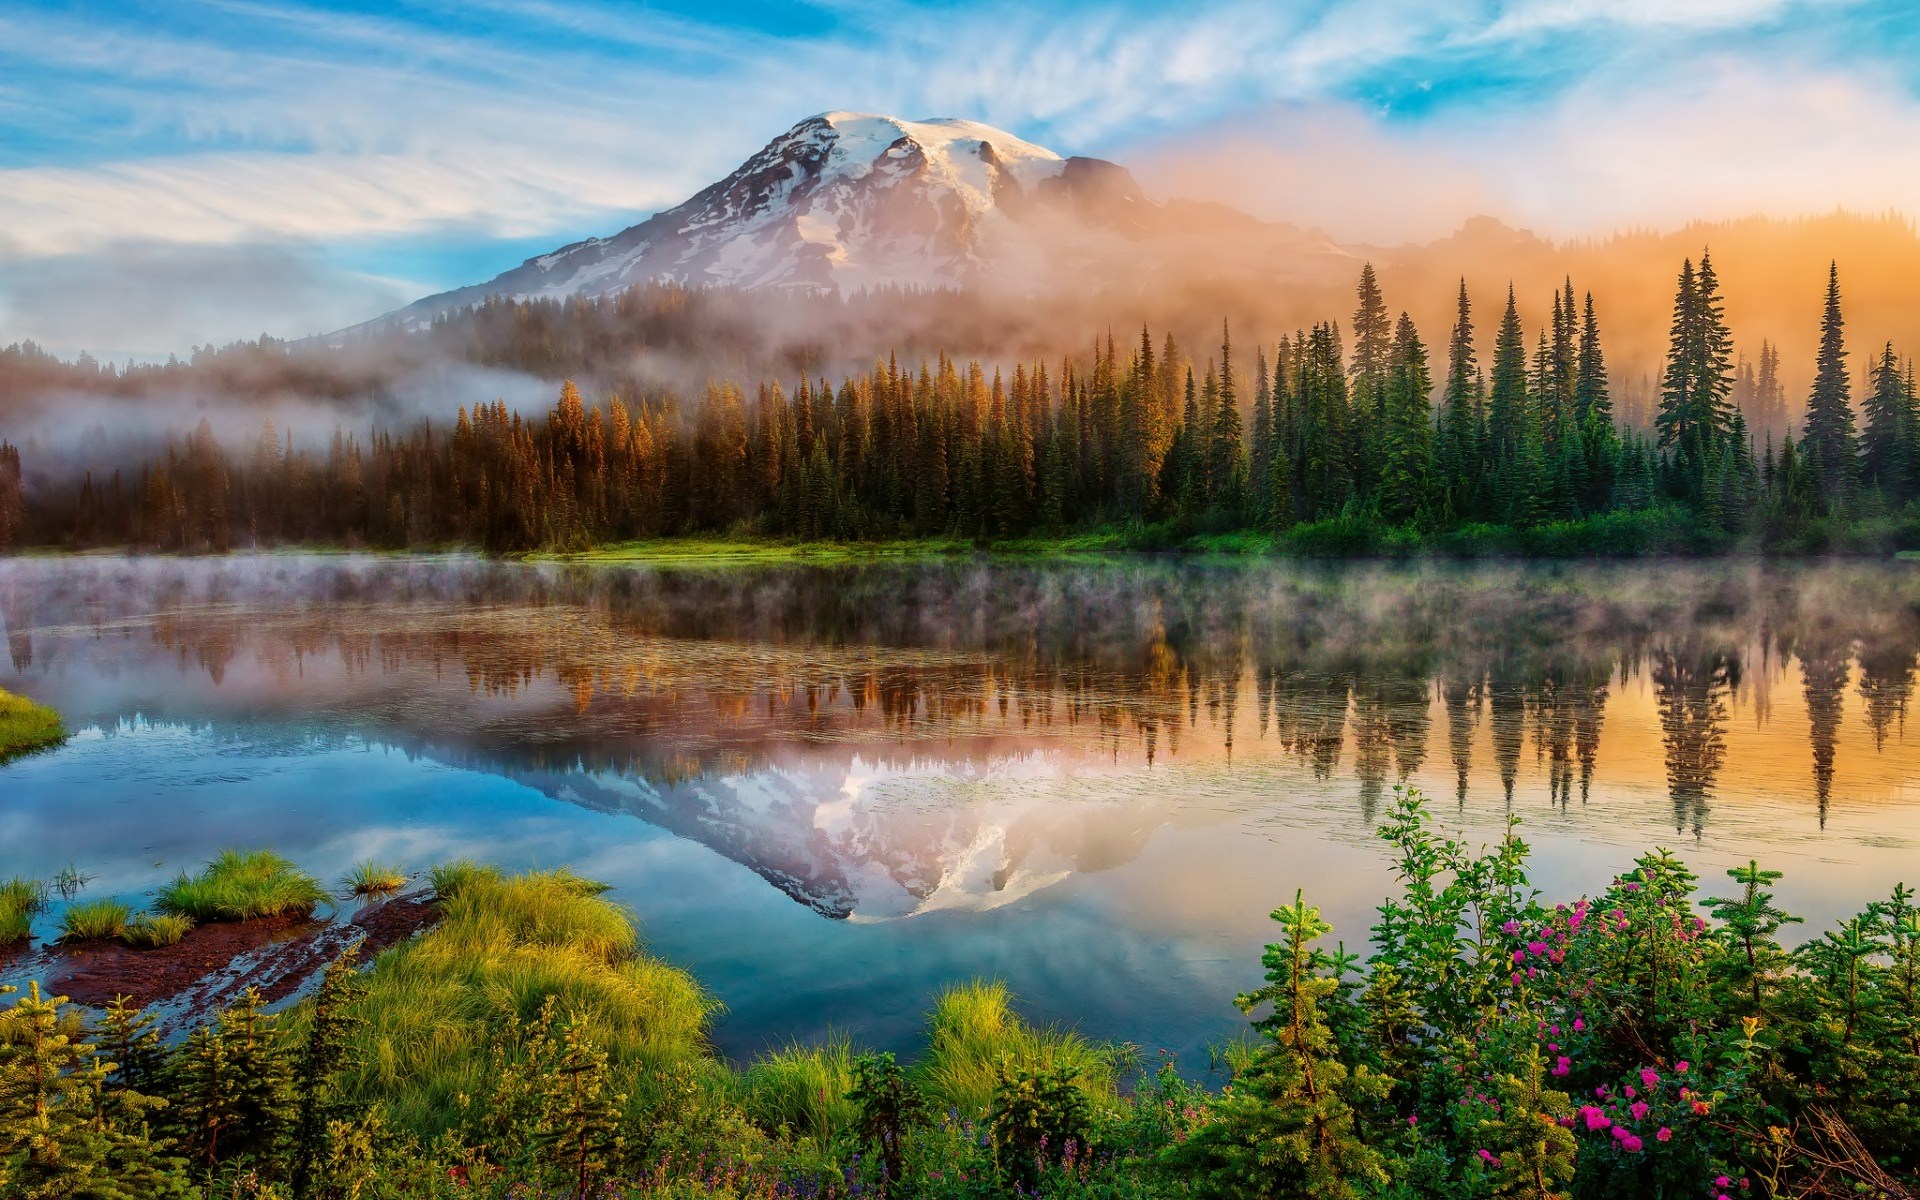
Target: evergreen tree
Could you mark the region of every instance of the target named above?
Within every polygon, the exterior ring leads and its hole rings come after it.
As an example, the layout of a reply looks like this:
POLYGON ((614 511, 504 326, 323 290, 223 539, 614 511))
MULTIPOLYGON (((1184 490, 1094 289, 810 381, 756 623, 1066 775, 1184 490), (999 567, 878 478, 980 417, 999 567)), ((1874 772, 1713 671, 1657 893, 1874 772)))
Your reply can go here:
POLYGON ((1858 447, 1850 396, 1851 388, 1845 363, 1844 328, 1836 263, 1831 265, 1821 327, 1815 378, 1808 403, 1801 448, 1807 471, 1824 512, 1847 505, 1858 478, 1858 447))
POLYGON ((1242 427, 1232 365, 1230 337, 1223 323, 1220 376, 1213 410, 1208 475, 1212 505, 1222 519, 1236 524, 1240 517, 1245 480, 1245 458, 1242 427))
POLYGON ((1392 347, 1384 426, 1384 447, 1380 510, 1386 518, 1399 522, 1410 521, 1426 513, 1429 480, 1432 467, 1432 382, 1425 348, 1409 316, 1402 312, 1397 323, 1392 347))
POLYGON ((1892 506, 1899 507, 1915 494, 1913 465, 1909 459, 1913 413, 1905 378, 1889 341, 1872 370, 1871 387, 1866 406, 1866 427, 1863 439, 1863 478, 1868 485, 1879 489, 1892 506))
POLYGON ((1364 265, 1357 289, 1357 306, 1353 319, 1353 353, 1349 367, 1353 441, 1346 449, 1352 461, 1351 468, 1356 489, 1365 493, 1377 484, 1383 447, 1386 394, 1392 358, 1393 319, 1387 308, 1370 262, 1364 265))
POLYGON ((1463 277, 1458 292, 1456 317, 1449 340, 1447 370, 1441 414, 1435 440, 1434 461, 1442 514, 1456 521, 1476 514, 1475 497, 1481 471, 1478 420, 1481 379, 1475 352, 1470 299, 1463 277))
POLYGON ((1390 1082, 1363 1066, 1350 1069, 1340 1060, 1329 1021, 1329 1006, 1344 1003, 1331 956, 1311 945, 1332 928, 1299 896, 1294 904, 1271 914, 1283 927, 1283 940, 1266 952, 1267 985, 1238 999, 1244 1011, 1270 1003, 1272 1012, 1254 1023, 1266 1038, 1236 1077, 1234 1091, 1214 1103, 1212 1119, 1167 1153, 1168 1164, 1181 1172, 1199 1196, 1356 1200, 1387 1184, 1384 1160, 1361 1136, 1355 1111, 1384 1097, 1390 1082))
MULTIPOLYGON (((165 1143, 151 1138, 146 1127, 149 1115, 165 1106, 163 1101, 108 1084, 117 1064, 103 1058, 93 1044, 80 1040, 62 997, 43 998, 35 982, 27 995, 0 1012, 0 1195, 28 1200, 150 1200, 193 1195, 165 1143)), ((0 986, 0 995, 14 993, 15 988, 0 986)))
POLYGON ((1669 493, 1696 502, 1703 497, 1709 454, 1717 450, 1726 430, 1732 384, 1731 335, 1725 324, 1717 280, 1706 253, 1696 274, 1690 259, 1684 263, 1677 290, 1660 406, 1655 424, 1660 449, 1666 453, 1669 493))
POLYGON ((1618 433, 1614 419, 1610 385, 1593 298, 1591 292, 1585 295, 1578 351, 1574 396, 1577 429, 1585 455, 1586 490, 1583 505, 1592 512, 1604 508, 1613 492, 1614 473, 1618 456, 1618 433))
POLYGON ((1516 463, 1521 456, 1529 415, 1528 376, 1524 335, 1512 286, 1496 339, 1487 407, 1483 477, 1490 485, 1489 501, 1493 512, 1504 521, 1514 504, 1516 463))

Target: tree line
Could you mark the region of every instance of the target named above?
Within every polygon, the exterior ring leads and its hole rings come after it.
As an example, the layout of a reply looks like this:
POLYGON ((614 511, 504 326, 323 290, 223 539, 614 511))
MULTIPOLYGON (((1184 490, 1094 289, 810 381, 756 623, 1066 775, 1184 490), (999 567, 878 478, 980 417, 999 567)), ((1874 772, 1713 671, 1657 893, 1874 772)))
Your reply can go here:
POLYGON ((1176 533, 1287 530, 1329 520, 1425 533, 1488 525, 1522 529, 1675 506, 1720 533, 1785 538, 1810 524, 1902 514, 1920 497, 1920 420, 1913 366, 1889 344, 1872 355, 1856 411, 1836 266, 1829 279, 1813 386, 1800 436, 1772 437, 1784 400, 1777 350, 1764 345, 1758 369, 1737 362, 1710 254, 1682 265, 1654 427, 1636 431, 1615 419, 1600 323, 1590 293, 1556 292, 1548 324, 1528 335, 1510 287, 1483 360, 1475 308, 1463 281, 1451 331, 1438 362, 1408 315, 1392 316, 1370 265, 1362 270, 1352 322, 1323 321, 1246 355, 1226 328, 1202 362, 1147 328, 1123 351, 1110 331, 1082 357, 1018 363, 1008 372, 940 354, 909 368, 894 357, 833 382, 802 373, 794 385, 713 383, 691 401, 671 394, 589 403, 570 381, 547 413, 524 417, 497 400, 403 430, 336 431, 326 447, 302 446, 268 422, 247 448, 226 446, 207 422, 135 469, 88 471, 57 494, 27 495, 17 449, 0 443, 0 544, 135 545, 180 551, 308 541, 402 547, 469 543, 502 552, 694 533, 748 533, 834 541, 922 535, 996 539, 1114 526, 1160 526, 1176 533))

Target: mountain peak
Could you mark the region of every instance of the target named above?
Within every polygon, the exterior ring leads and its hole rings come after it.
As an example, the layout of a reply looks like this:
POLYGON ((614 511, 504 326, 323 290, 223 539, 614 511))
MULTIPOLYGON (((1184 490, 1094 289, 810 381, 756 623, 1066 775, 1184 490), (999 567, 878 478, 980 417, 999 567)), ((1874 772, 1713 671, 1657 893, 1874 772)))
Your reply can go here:
POLYGON ((883 285, 946 286, 974 281, 1014 234, 1011 228, 1044 211, 1123 232, 1139 225, 1141 211, 1152 206, 1124 168, 1097 160, 1067 157, 984 123, 951 117, 910 120, 874 113, 831 111, 806 118, 772 140, 724 178, 682 203, 611 236, 582 241, 534 258, 485 284, 426 298, 395 315, 405 324, 422 324, 441 312, 497 294, 517 299, 604 295, 644 282, 843 291, 883 285))

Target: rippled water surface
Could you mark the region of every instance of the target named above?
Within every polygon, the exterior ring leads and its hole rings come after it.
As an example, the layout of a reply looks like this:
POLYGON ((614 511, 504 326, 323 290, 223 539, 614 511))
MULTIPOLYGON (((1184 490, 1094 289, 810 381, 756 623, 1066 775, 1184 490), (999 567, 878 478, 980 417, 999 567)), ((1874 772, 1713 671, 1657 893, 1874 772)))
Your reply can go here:
POLYGON ((728 1006, 717 1040, 736 1055, 834 1027, 871 1044, 908 1048, 934 990, 956 978, 1004 977, 1034 1015, 1197 1059, 1239 1023, 1230 998, 1256 979, 1268 910, 1303 886, 1351 944, 1362 942, 1387 871, 1372 828, 1402 781, 1425 790, 1444 822, 1492 840, 1512 812, 1535 850, 1536 882, 1557 895, 1598 887, 1645 847, 1674 846, 1716 887, 1725 867, 1754 856, 1787 872, 1781 893, 1813 928, 1920 874, 1920 728, 1906 728, 1920 645, 1920 564, 1317 568, 1159 561, 673 570, 507 565, 458 559, 271 558, 0 560, 0 607, 11 657, 0 684, 59 707, 78 734, 64 748, 0 768, 0 876, 79 865, 96 876, 89 893, 135 896, 227 845, 271 845, 326 877, 369 855, 422 866, 460 855, 516 866, 567 864, 613 883, 655 952, 691 969, 728 1006))

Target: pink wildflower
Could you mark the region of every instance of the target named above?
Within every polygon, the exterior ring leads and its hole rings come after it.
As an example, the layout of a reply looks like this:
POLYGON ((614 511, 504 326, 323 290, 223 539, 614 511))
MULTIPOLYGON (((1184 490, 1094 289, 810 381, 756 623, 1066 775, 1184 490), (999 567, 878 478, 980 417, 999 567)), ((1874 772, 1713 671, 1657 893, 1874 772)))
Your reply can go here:
POLYGON ((1623 1148, 1631 1153, 1638 1153, 1642 1151, 1644 1144, 1641 1138, 1637 1136, 1629 1136, 1622 1141, 1623 1148))
POLYGON ((1635 1121, 1644 1120, 1650 1111, 1650 1106, 1643 1101, 1637 1101, 1629 1108, 1635 1121))
POLYGON ((1662 1126, 1656 1133, 1656 1139, 1660 1142, 1665 1143, 1671 1140, 1672 1136, 1672 1130, 1668 1127, 1662 1126))
POLYGON ((1640 1072, 1640 1077, 1646 1087, 1653 1088, 1660 1082, 1660 1076, 1652 1067, 1643 1067, 1640 1072))

